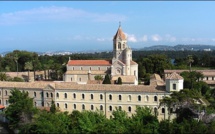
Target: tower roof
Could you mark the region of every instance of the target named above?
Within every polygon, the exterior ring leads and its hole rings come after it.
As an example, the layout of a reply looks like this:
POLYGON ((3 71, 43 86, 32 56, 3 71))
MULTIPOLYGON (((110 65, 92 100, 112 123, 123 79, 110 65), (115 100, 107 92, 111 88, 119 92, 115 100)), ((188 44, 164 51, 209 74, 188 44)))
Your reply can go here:
POLYGON ((177 73, 175 72, 174 71, 171 75, 166 78, 166 79, 175 80, 182 80, 184 78, 177 73))
POLYGON ((122 30, 121 25, 119 25, 119 27, 113 39, 114 39, 114 40, 118 38, 118 37, 123 40, 126 40, 126 37, 123 31, 122 30))
POLYGON ((69 60, 68 63, 69 66, 99 66, 97 65, 104 66, 110 66, 111 65, 111 61, 109 60, 69 60))

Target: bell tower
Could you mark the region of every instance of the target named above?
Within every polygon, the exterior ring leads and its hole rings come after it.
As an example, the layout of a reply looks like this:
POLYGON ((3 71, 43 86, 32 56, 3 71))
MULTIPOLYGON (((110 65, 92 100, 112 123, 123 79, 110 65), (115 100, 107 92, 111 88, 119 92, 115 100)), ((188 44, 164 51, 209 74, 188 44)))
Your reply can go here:
POLYGON ((119 27, 113 39, 113 58, 117 59, 121 61, 123 61, 123 49, 124 51, 127 47, 127 40, 125 35, 123 31, 122 32, 121 23, 119 23, 119 27))

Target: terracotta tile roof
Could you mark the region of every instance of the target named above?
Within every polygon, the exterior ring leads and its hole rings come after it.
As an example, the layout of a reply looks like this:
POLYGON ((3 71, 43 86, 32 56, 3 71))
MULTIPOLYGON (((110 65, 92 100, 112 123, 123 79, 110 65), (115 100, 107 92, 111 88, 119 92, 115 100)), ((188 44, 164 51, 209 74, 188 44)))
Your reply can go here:
POLYGON ((125 35, 121 28, 122 27, 119 27, 114 37, 114 39, 117 39, 118 37, 123 40, 126 40, 126 36, 125 35))
MULTIPOLYGON (((192 71, 200 72, 204 75, 202 76, 215 76, 215 70, 194 70, 192 71)), ((170 73, 176 72, 177 73, 181 73, 185 71, 190 71, 188 70, 164 70, 164 72, 165 74, 170 73)))
POLYGON ((176 80, 182 80, 184 78, 182 77, 178 74, 179 73, 174 72, 165 79, 176 80))
POLYGON ((103 81, 101 80, 89 80, 88 79, 87 84, 102 84, 103 81))
POLYGON ((120 85, 104 84, 106 85, 100 84, 75 84, 68 82, 28 82, 0 82, 0 88, 6 88, 10 89, 14 88, 21 89, 39 89, 43 90, 45 88, 49 85, 53 85, 51 86, 56 90, 71 90, 96 91, 102 91, 121 92, 144 92, 149 93, 153 92, 158 93, 166 93, 165 88, 157 86, 151 85, 148 86, 144 85, 120 85))
POLYGON ((138 65, 136 62, 132 61, 130 61, 130 65, 138 65))
POLYGON ((125 76, 119 75, 121 76, 114 76, 113 75, 112 80, 118 80, 119 77, 121 77, 122 81, 122 83, 134 83, 136 78, 134 77, 136 76, 125 76))
POLYGON ((111 64, 111 60, 70 60, 69 62, 68 60, 68 65, 71 66, 110 66, 111 64))
MULTIPOLYGON (((66 71, 66 74, 80 74, 78 75, 82 74, 86 74, 86 75, 90 72, 86 70, 69 70, 71 71, 66 71)), ((101 71, 97 70, 99 71, 94 70, 96 71, 91 70, 91 72, 90 70, 91 74, 96 74, 94 75, 101 74, 105 75, 107 72, 108 71, 103 71, 99 70, 101 71)))
POLYGON ((150 92, 162 93, 166 93, 165 88, 162 88, 153 86, 137 85, 121 85, 105 84, 89 84, 91 85, 85 84, 81 84, 73 85, 69 87, 65 86, 65 84, 59 83, 60 84, 56 84, 56 89, 59 90, 75 90, 92 91, 103 91, 120 92, 145 92, 152 93, 150 92))
POLYGON ((154 74, 150 76, 150 84, 154 85, 153 84, 155 85, 162 86, 166 85, 165 84, 165 82, 161 79, 160 75, 156 74, 154 74))
POLYGON ((4 109, 5 107, 6 106, 0 105, 0 109, 4 109))
POLYGON ((215 85, 215 80, 206 80, 203 82, 205 82, 209 85, 215 85))

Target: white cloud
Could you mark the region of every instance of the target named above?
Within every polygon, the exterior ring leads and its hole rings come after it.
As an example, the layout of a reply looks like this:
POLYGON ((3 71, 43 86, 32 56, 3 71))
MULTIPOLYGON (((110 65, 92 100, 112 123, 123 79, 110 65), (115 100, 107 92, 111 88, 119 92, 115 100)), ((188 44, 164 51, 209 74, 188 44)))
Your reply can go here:
POLYGON ((4 13, 0 14, 0 24, 8 24, 27 23, 32 22, 51 21, 67 21, 82 20, 87 19, 87 21, 98 22, 108 22, 112 21, 117 22, 120 20, 122 21, 126 19, 126 16, 118 14, 108 13, 101 14, 103 13, 89 12, 84 10, 67 7, 62 7, 52 6, 50 7, 41 7, 28 10, 19 11, 7 13, 4 13))
POLYGON ((140 41, 147 42, 148 41, 148 37, 149 36, 145 35, 141 38, 140 37, 140 41))
POLYGON ((97 38, 96 40, 102 42, 106 40, 103 38, 97 38))
POLYGON ((137 39, 135 35, 133 34, 129 34, 125 33, 126 37, 127 37, 127 41, 131 42, 135 42, 133 43, 137 42, 137 39))
POLYGON ((152 41, 153 41, 157 42, 162 40, 162 37, 160 35, 156 34, 151 36, 152 41))

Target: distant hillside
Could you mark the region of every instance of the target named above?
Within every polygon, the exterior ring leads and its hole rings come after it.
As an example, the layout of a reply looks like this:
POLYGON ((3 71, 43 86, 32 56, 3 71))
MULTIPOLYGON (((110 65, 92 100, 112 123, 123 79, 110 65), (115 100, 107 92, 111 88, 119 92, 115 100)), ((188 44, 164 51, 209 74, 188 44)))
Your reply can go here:
POLYGON ((202 45, 196 44, 184 45, 179 45, 181 44, 174 46, 163 45, 159 45, 147 47, 145 47, 139 50, 151 51, 149 50, 158 50, 169 51, 167 50, 180 51, 188 50, 197 51, 202 51, 206 49, 209 50, 209 49, 211 50, 215 50, 215 46, 211 45, 202 45))

